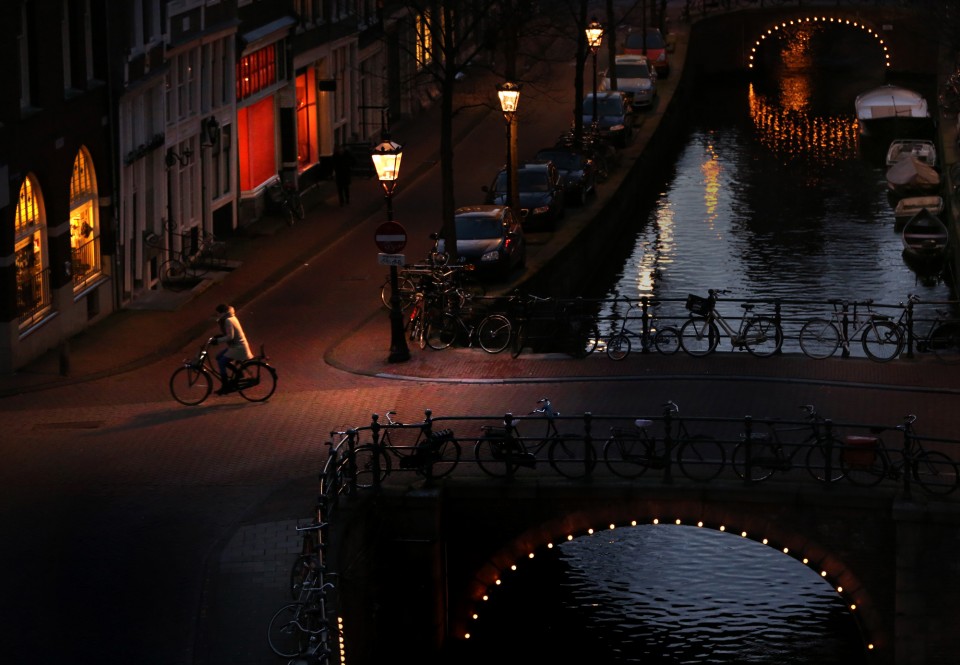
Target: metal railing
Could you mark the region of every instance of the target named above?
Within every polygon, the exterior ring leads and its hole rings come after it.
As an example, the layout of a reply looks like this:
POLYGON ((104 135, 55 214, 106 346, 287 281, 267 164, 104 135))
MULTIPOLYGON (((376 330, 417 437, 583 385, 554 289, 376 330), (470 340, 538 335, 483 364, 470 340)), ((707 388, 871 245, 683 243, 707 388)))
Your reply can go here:
POLYGON ((96 235, 90 240, 72 249, 71 255, 72 259, 71 273, 75 290, 79 289, 96 279, 101 273, 100 236, 96 235))
POLYGON ((52 303, 52 298, 50 284, 50 268, 22 273, 18 278, 16 296, 16 303, 19 322, 21 328, 29 326, 43 318, 52 303))

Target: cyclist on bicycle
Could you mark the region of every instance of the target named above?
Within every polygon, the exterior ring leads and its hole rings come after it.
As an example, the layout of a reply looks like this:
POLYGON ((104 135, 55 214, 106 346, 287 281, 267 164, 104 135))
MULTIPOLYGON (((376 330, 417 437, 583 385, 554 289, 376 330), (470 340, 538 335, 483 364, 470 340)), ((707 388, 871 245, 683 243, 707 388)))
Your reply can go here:
POLYGON ((218 322, 222 335, 213 337, 214 343, 219 344, 223 343, 228 345, 215 356, 223 379, 223 384, 216 394, 223 395, 233 391, 236 386, 235 378, 231 375, 228 380, 228 367, 233 360, 241 362, 252 359, 253 355, 245 337, 244 332, 233 307, 225 304, 219 304, 216 308, 218 322))

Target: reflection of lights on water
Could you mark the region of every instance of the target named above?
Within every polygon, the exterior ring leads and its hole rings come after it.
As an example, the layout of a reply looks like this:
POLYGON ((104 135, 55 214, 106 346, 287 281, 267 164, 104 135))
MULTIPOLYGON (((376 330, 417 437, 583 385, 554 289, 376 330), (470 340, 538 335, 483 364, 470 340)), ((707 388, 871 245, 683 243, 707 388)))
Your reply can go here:
POLYGON ((755 56, 758 49, 767 38, 775 36, 779 38, 781 34, 788 34, 793 36, 800 32, 800 28, 822 24, 842 25, 860 29, 875 39, 883 52, 885 65, 888 69, 891 65, 889 49, 881 35, 868 26, 855 20, 847 18, 820 16, 809 16, 802 18, 786 20, 766 30, 755 42, 748 57, 748 68, 753 68, 755 56))

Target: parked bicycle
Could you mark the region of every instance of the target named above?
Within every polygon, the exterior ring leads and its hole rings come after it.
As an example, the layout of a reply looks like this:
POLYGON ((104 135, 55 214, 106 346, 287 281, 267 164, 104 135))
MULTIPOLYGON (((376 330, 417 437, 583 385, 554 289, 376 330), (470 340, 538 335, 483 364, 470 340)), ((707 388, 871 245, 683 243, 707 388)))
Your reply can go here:
POLYGON ((902 433, 903 443, 899 451, 899 459, 893 458, 881 435, 882 430, 875 430, 871 435, 852 435, 844 437, 840 461, 845 476, 853 484, 865 487, 874 486, 887 479, 903 481, 908 492, 910 480, 917 482, 926 492, 935 495, 947 495, 956 490, 960 481, 957 464, 944 452, 925 449, 913 428, 916 415, 904 416, 903 423, 894 429, 902 433))
POLYGON ((168 384, 173 398, 182 404, 190 406, 201 404, 211 394, 216 380, 225 391, 237 391, 245 399, 252 402, 263 402, 270 398, 276 389, 277 375, 276 371, 267 361, 267 357, 262 344, 258 355, 249 360, 228 365, 229 376, 221 375, 208 350, 215 342, 215 337, 210 337, 201 347, 195 358, 184 360, 183 365, 174 371, 168 384))
POLYGON ((180 238, 180 250, 171 249, 169 258, 161 264, 158 272, 162 282, 171 283, 200 278, 211 269, 220 269, 226 265, 227 261, 226 243, 216 240, 213 235, 202 231, 199 227, 194 227, 187 233, 176 232, 176 225, 168 223, 166 228, 180 238))
MULTIPOLYGON (((902 308, 901 314, 894 322, 900 331, 902 342, 901 347, 909 347, 911 340, 917 351, 933 353, 939 361, 945 364, 957 364, 960 360, 960 320, 952 313, 940 308, 935 309, 935 315, 924 335, 919 336, 915 335, 916 307, 923 302, 919 296, 910 294, 906 303, 900 303, 902 308)), ((898 348, 896 356, 903 352, 903 348, 898 348)))
POLYGON ((513 477, 521 467, 534 469, 538 462, 538 455, 545 449, 549 465, 559 474, 572 479, 583 478, 591 473, 596 463, 596 452, 585 436, 563 434, 558 431, 556 420, 560 415, 547 397, 538 400, 539 407, 530 412, 529 416, 542 417, 545 423, 543 436, 522 437, 518 428, 522 418, 514 417, 505 420, 503 426, 482 425, 483 434, 475 444, 474 455, 479 467, 488 475, 496 478, 513 477))
POLYGON ((271 199, 277 206, 290 227, 297 221, 302 221, 305 215, 305 211, 299 190, 296 183, 285 180, 281 172, 275 182, 268 186, 268 193, 271 199))
POLYGON ((518 311, 514 319, 515 332, 512 341, 512 357, 517 358, 523 349, 535 347, 545 350, 561 351, 575 358, 584 358, 597 348, 600 338, 599 330, 594 316, 585 312, 583 308, 583 302, 578 299, 571 301, 563 301, 528 294, 518 299, 518 311))
POLYGON ((834 311, 830 318, 813 318, 804 323, 799 334, 800 347, 804 354, 811 358, 822 359, 832 356, 842 345, 845 355, 850 354, 850 341, 859 338, 864 352, 869 359, 879 362, 886 362, 896 357, 902 349, 903 340, 899 327, 891 321, 889 316, 872 311, 872 299, 861 303, 835 299, 830 301, 834 311))
POLYGON ((290 583, 289 587, 292 600, 301 600, 303 593, 316 583, 324 569, 323 552, 325 545, 322 535, 328 528, 328 523, 316 521, 306 525, 296 525, 296 531, 301 537, 301 551, 293 562, 290 573, 290 583))
POLYGON ((752 422, 750 431, 741 435, 741 441, 735 446, 731 458, 732 467, 739 478, 756 482, 767 480, 776 473, 785 473, 802 466, 793 459, 805 450, 805 468, 816 479, 822 482, 835 482, 843 478, 843 471, 840 461, 842 443, 826 429, 826 420, 816 412, 814 405, 803 405, 804 423, 794 427, 774 426, 773 422, 765 421, 766 431, 761 432, 755 431, 756 421, 752 422), (806 436, 798 442, 784 442, 780 434, 793 431, 807 432, 806 436))
POLYGON ((468 348, 472 347, 475 339, 479 347, 490 354, 502 352, 509 345, 512 333, 512 325, 506 317, 498 313, 487 314, 481 317, 468 305, 449 312, 444 312, 440 316, 429 321, 426 328, 426 345, 435 350, 444 350, 458 341, 465 341, 468 348))
MULTIPOLYGON (((679 350, 680 346, 679 331, 676 327, 652 325, 651 320, 646 314, 646 308, 642 301, 627 302, 628 310, 622 317, 619 329, 608 338, 606 344, 606 355, 613 360, 623 360, 629 355, 633 347, 633 339, 641 349, 648 350, 652 345, 660 353, 671 355, 679 350), (639 332, 630 327, 631 322, 638 322, 641 328, 639 332)), ((649 307, 655 307, 658 303, 649 303, 649 307)))
POLYGON ((655 421, 647 419, 636 419, 631 433, 619 427, 612 427, 610 438, 602 445, 605 464, 615 475, 632 480, 640 477, 649 469, 665 469, 675 462, 684 476, 694 481, 705 482, 716 478, 723 470, 725 463, 725 453, 722 445, 712 437, 698 434, 690 434, 684 422, 679 416, 679 407, 674 401, 667 401, 663 406, 665 432, 663 437, 658 439, 649 432, 655 421), (674 424, 677 431, 672 431, 674 424))
POLYGON ((315 659, 310 662, 322 662, 329 657, 332 651, 329 645, 331 630, 326 613, 326 595, 335 589, 331 582, 322 582, 318 581, 309 586, 303 586, 300 601, 284 605, 274 614, 269 623, 267 631, 267 639, 270 649, 277 655, 284 658, 302 658, 315 659))
MULTIPOLYGON (((395 458, 399 470, 412 470, 422 477, 432 480, 443 478, 451 474, 461 459, 461 446, 450 429, 432 430, 431 411, 426 410, 426 421, 413 425, 405 425, 395 420, 396 411, 390 410, 385 413, 387 423, 376 430, 372 441, 358 446, 354 452, 357 487, 366 488, 381 484, 392 471, 395 458), (416 439, 411 445, 397 445, 392 441, 393 432, 414 428, 418 430, 416 439)), ((374 414, 373 423, 379 423, 379 415, 374 414)))
POLYGON ((732 347, 745 349, 754 356, 763 357, 771 356, 781 348, 783 337, 782 329, 774 318, 753 313, 755 305, 751 303, 743 303, 744 314, 738 328, 734 328, 716 309, 717 296, 727 293, 727 290, 709 289, 707 299, 690 293, 685 303, 692 316, 680 327, 680 346, 689 355, 698 357, 707 355, 715 351, 719 343, 721 328, 729 338, 732 347))

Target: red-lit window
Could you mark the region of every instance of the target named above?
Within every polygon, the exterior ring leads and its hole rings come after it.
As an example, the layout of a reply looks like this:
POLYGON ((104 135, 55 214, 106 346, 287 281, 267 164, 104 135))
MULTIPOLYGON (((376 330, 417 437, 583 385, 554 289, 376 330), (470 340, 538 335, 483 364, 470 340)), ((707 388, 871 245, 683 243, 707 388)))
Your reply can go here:
POLYGON ((317 86, 315 72, 312 68, 296 77, 297 119, 298 165, 301 170, 305 169, 318 161, 317 102, 317 86))
POLYGON ((237 116, 240 190, 248 191, 256 188, 277 174, 275 135, 274 97, 270 96, 245 108, 238 109, 237 116))
POLYGON ((236 94, 238 102, 276 83, 277 79, 276 43, 241 58, 236 67, 236 94))

